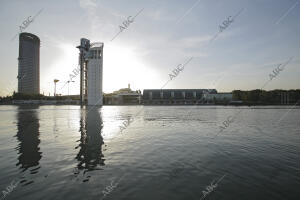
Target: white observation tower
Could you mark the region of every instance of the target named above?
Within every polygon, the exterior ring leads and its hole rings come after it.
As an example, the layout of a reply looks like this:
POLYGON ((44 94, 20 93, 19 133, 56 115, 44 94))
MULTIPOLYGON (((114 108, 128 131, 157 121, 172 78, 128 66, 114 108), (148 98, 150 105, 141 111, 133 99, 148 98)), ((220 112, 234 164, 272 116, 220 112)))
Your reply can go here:
POLYGON ((103 80, 103 51, 104 43, 90 43, 90 41, 82 37, 81 41, 81 45, 77 47, 80 51, 79 59, 81 68, 80 73, 80 100, 82 105, 87 103, 87 105, 103 105, 103 94, 102 90, 103 80))

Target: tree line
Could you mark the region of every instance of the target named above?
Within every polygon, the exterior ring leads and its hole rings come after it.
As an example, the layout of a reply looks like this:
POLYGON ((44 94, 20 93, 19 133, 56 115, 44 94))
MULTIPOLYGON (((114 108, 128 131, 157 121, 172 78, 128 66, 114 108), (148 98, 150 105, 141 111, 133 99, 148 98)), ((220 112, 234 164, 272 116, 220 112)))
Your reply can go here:
POLYGON ((245 104, 254 104, 269 105, 290 104, 296 104, 300 98, 300 89, 292 90, 278 90, 280 89, 268 91, 256 89, 256 90, 245 91, 239 90, 235 90, 232 92, 233 96, 233 101, 241 101, 245 104))

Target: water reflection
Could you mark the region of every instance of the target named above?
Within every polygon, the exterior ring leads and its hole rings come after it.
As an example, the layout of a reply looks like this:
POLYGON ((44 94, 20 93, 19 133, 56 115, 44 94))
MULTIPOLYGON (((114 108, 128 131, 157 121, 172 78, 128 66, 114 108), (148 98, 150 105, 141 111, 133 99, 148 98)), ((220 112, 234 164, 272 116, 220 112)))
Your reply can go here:
POLYGON ((40 142, 39 135, 39 119, 37 111, 39 107, 38 105, 36 106, 19 106, 17 112, 17 132, 16 136, 19 142, 18 146, 15 148, 18 152, 18 162, 15 166, 19 166, 22 171, 23 172, 30 168, 30 174, 37 174, 40 167, 39 162, 42 157, 42 153, 39 146, 40 142))
POLYGON ((81 136, 79 142, 81 143, 75 149, 79 148, 79 151, 76 157, 78 161, 77 170, 81 170, 88 171, 100 169, 100 166, 104 166, 104 157, 102 151, 102 146, 104 143, 103 138, 101 134, 103 125, 100 110, 101 112, 101 108, 93 107, 95 108, 86 107, 86 109, 81 109, 80 130, 81 136))

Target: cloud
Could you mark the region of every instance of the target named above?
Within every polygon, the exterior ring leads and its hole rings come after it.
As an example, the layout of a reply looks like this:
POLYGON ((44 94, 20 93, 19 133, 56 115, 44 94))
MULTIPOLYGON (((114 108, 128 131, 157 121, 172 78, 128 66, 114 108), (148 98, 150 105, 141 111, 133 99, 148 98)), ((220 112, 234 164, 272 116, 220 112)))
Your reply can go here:
POLYGON ((148 12, 147 12, 146 16, 153 20, 158 21, 170 21, 172 22, 176 19, 173 17, 163 9, 156 9, 156 10, 148 12))
POLYGON ((210 41, 212 37, 213 36, 207 35, 203 35, 205 36, 190 37, 186 37, 180 40, 179 41, 180 46, 182 46, 184 48, 198 48, 202 46, 204 44, 210 41))
POLYGON ((97 0, 79 0, 80 7, 82 7, 84 9, 93 9, 97 7, 97 0))

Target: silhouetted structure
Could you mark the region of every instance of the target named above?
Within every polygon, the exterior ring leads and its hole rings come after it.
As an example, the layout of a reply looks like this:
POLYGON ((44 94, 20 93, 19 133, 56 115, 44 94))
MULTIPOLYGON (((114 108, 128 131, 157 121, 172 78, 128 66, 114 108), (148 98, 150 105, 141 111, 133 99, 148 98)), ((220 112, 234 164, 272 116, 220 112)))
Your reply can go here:
POLYGON ((277 105, 284 104, 282 105, 294 104, 299 103, 300 97, 300 89, 292 90, 274 90, 268 91, 256 89, 256 90, 247 91, 235 90, 233 92, 233 98, 234 100, 238 100, 243 102, 243 104, 252 105, 277 105))
POLYGON ((217 94, 217 90, 213 89, 145 89, 143 92, 143 103, 147 105, 148 104, 202 104, 206 102, 206 99, 204 98, 204 94, 217 94))
POLYGON ((96 170, 98 165, 104 165, 104 160, 102 150, 102 146, 104 143, 103 138, 101 134, 102 128, 102 120, 100 114, 99 108, 95 107, 89 109, 85 109, 81 111, 80 130, 81 136, 80 140, 80 144, 78 145, 79 151, 76 158, 79 162, 77 166, 78 170, 96 170))
MULTIPOLYGON (((22 171, 30 170, 30 174, 36 174, 40 168, 39 162, 42 157, 42 153, 39 146, 40 142, 39 135, 39 119, 38 115, 37 110, 40 106, 19 106, 17 112, 17 132, 16 136, 19 142, 19 143, 16 149, 18 152, 18 162, 15 166, 19 166, 22 171)), ((26 176, 24 176, 22 182, 28 185, 31 181, 26 180, 26 176)))
POLYGON ((40 39, 36 36, 30 33, 21 33, 19 36, 19 46, 18 69, 18 91, 19 93, 30 94, 39 94, 40 90, 40 39))
POLYGON ((141 103, 142 96, 141 91, 132 91, 130 88, 130 84, 128 84, 128 88, 123 88, 117 91, 112 92, 114 93, 106 94, 104 96, 104 104, 109 105, 136 105, 141 103))

